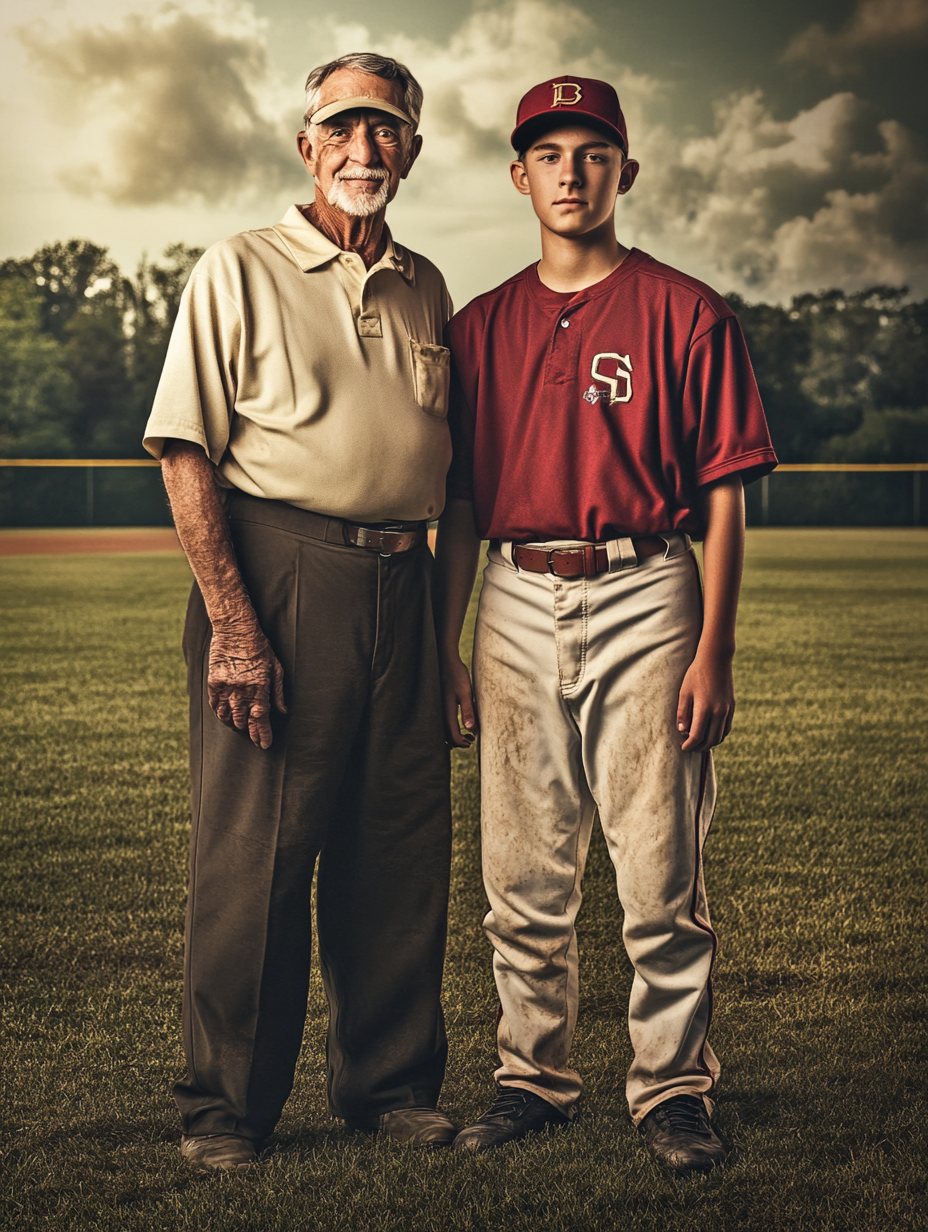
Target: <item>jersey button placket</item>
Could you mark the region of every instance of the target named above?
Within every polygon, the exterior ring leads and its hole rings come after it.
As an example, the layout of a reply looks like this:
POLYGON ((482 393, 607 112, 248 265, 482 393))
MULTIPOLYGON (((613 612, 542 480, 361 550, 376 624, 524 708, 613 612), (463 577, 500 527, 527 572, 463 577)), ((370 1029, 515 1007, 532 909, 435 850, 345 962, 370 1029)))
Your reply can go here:
POLYGON ((573 321, 571 316, 565 314, 557 319, 554 328, 549 351, 545 375, 545 384, 570 384, 577 382, 582 330, 579 321, 573 321))

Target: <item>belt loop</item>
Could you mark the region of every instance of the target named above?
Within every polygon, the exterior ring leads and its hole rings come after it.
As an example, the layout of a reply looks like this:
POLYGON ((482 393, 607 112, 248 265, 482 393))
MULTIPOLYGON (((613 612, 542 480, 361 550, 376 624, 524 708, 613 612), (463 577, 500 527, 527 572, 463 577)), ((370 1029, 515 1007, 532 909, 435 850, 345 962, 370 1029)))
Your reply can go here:
POLYGON ((595 575, 596 571, 595 545, 587 543, 583 549, 584 568, 583 572, 587 576, 595 575))
POLYGON ((663 559, 668 560, 684 554, 690 549, 692 541, 688 533, 675 531, 656 536, 665 542, 667 546, 664 554, 663 559))
POLYGON ((606 541, 606 547, 610 573, 616 573, 631 568, 637 567, 638 561, 632 540, 627 537, 606 541))
POLYGON ((518 566, 513 557, 514 541, 508 541, 500 540, 499 547, 500 553, 504 561, 508 567, 518 572, 518 566))

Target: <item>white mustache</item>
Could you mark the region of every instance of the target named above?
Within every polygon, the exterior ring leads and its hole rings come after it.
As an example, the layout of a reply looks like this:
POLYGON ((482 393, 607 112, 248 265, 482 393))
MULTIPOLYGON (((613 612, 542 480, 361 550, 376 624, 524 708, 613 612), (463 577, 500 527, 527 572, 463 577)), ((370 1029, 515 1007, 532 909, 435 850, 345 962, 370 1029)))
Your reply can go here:
POLYGON ((371 217, 386 207, 390 192, 389 174, 383 169, 360 168, 344 168, 335 176, 327 197, 329 204, 354 217, 371 217), (369 180, 380 185, 374 193, 361 192, 356 185, 352 186, 345 181, 355 179, 369 180))
POLYGON ((335 175, 335 180, 358 179, 377 181, 386 181, 389 177, 387 171, 382 168, 369 168, 358 165, 353 167, 349 165, 335 175))

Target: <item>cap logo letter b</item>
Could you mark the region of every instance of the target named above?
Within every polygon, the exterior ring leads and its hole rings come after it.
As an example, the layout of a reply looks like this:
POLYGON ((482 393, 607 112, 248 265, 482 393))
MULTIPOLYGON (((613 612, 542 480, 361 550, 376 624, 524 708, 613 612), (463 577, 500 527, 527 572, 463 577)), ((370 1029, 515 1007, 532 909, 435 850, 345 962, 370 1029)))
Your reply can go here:
POLYGON ((571 82, 564 82, 560 83, 552 83, 554 94, 552 105, 554 107, 565 105, 574 105, 580 102, 583 96, 581 87, 579 84, 571 82), (573 95, 569 96, 564 92, 573 91, 573 95))

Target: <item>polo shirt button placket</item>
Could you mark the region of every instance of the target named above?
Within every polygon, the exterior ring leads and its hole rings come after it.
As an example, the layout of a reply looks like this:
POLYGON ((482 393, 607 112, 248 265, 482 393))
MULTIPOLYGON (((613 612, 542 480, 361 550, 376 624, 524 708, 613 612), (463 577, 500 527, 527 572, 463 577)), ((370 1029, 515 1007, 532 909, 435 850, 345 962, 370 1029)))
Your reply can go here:
POLYGON ((358 336, 364 338, 379 338, 383 336, 382 329, 382 323, 380 314, 371 310, 370 306, 365 303, 364 289, 362 287, 360 310, 357 322, 358 336))

